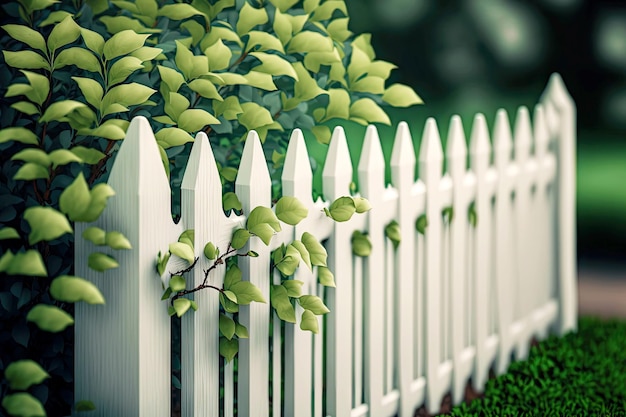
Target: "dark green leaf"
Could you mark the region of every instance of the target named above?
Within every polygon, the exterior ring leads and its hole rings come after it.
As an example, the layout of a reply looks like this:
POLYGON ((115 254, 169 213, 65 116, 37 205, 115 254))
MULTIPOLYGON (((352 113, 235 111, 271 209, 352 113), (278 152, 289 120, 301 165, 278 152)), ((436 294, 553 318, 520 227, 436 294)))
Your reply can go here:
POLYGON ((427 218, 425 214, 422 214, 416 221, 416 230, 421 234, 425 234, 426 226, 427 228, 428 224, 427 218))
POLYGON ((394 248, 397 248, 400 243, 401 239, 401 233, 400 228, 398 223, 395 220, 391 222, 385 227, 385 234, 392 242, 394 246, 394 248))

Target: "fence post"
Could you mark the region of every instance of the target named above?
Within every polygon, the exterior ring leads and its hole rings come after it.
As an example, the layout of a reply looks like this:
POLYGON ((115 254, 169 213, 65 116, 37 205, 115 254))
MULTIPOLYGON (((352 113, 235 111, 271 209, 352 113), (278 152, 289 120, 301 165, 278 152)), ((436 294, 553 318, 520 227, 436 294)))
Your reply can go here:
POLYGON ((165 174, 155 139, 147 119, 137 116, 131 122, 112 169, 108 183, 116 192, 97 222, 89 225, 77 224, 75 233, 79 237, 87 226, 96 226, 108 231, 119 231, 128 238, 132 246, 131 250, 111 252, 108 248, 98 248, 78 237, 75 248, 76 274, 94 283, 102 292, 106 300, 106 306, 87 306, 83 303, 77 303, 75 313, 75 400, 92 400, 95 404, 94 416, 128 416, 157 417, 170 415, 170 321, 165 303, 161 301, 162 285, 155 268, 156 253, 167 249, 169 242, 178 238, 178 228, 172 223, 169 181, 165 174), (96 250, 113 254, 120 266, 105 272, 95 272, 87 267, 87 255, 96 250))
MULTIPOLYGON (((270 311, 269 304, 252 303, 247 306, 241 306, 239 315, 242 323, 249 329, 249 339, 242 339, 239 346, 238 391, 238 414, 251 417, 267 417, 269 413, 268 399, 269 395, 269 360, 268 343, 270 311)), ((271 181, 260 140, 256 131, 249 131, 246 141, 236 181, 236 193, 241 201, 243 210, 247 217, 256 206, 271 207, 271 181)), ((258 238, 251 238, 246 249, 256 251, 259 256, 255 258, 245 257, 240 259, 239 264, 244 280, 248 280, 258 287, 266 301, 270 303, 270 278, 269 274, 270 250, 258 238)))
MULTIPOLYGON (((327 315, 327 347, 326 368, 327 390, 327 414, 337 417, 350 415, 352 409, 353 387, 352 375, 353 370, 352 361, 353 342, 352 344, 353 320, 352 308, 353 302, 352 290, 353 282, 353 256, 350 243, 351 233, 350 225, 343 223, 336 223, 327 244, 328 266, 336 277, 336 288, 328 290, 327 298, 330 311, 327 315)), ((337 198, 350 195, 349 186, 352 180, 352 166, 343 128, 336 127, 332 136, 323 171, 323 190, 325 199, 330 202, 337 198)))
POLYGON ((558 270, 560 307, 557 330, 561 334, 577 330, 577 284, 576 249, 576 203, 575 199, 576 185, 576 107, 559 74, 553 73, 540 101, 545 106, 547 123, 552 137, 556 137, 556 144, 558 159, 557 189, 558 201, 557 205, 558 231, 557 239, 558 255, 558 270))

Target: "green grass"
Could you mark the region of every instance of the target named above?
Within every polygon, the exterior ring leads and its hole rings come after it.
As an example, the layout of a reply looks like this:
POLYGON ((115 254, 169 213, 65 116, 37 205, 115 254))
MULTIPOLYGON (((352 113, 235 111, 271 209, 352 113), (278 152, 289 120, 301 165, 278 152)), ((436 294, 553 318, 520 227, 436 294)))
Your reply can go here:
POLYGON ((450 415, 461 416, 626 416, 626 322, 614 320, 607 321, 591 318, 580 318, 578 332, 568 334, 561 339, 553 336, 531 348, 528 361, 511 363, 507 373, 488 382, 484 397, 454 408, 450 415))

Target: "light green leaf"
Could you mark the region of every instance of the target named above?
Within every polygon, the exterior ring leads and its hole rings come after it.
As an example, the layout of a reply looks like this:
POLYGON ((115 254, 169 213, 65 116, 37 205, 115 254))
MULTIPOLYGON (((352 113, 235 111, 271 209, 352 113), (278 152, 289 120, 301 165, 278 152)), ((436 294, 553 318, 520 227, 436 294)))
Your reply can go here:
POLYGON ((177 92, 181 85, 185 83, 185 81, 182 74, 174 69, 159 65, 157 67, 162 80, 166 84, 171 92, 177 92))
POLYGON ((398 247, 401 241, 401 231, 398 223, 395 220, 391 222, 385 227, 385 233, 386 237, 390 239, 394 245, 394 249, 398 247))
POLYGON ((82 278, 64 275, 56 278, 52 281, 50 288, 50 293, 56 300, 64 302, 75 303, 81 301, 91 304, 105 304, 104 298, 98 288, 92 283, 82 278))
POLYGON ((299 0, 270 0, 271 3, 282 12, 284 13, 285 12, 296 4, 297 4, 299 0))
POLYGON ((3 51, 5 61, 9 66, 20 69, 43 69, 50 70, 50 66, 46 58, 37 52, 31 51, 7 51, 3 51))
POLYGON ((96 108, 100 108, 100 106, 103 96, 104 92, 103 88, 99 82, 90 78, 76 77, 71 77, 78 85, 87 102, 96 108))
POLYGON ((67 233, 74 233, 66 217, 63 214, 51 207, 30 207, 25 210, 23 217, 29 224, 31 231, 29 235, 29 244, 34 244, 41 241, 51 241, 67 233))
POLYGON ((47 372, 43 370, 39 364, 31 360, 26 359, 12 362, 5 369, 4 374, 12 390, 26 390, 33 385, 39 384, 51 376, 47 372))
POLYGON ((165 268, 171 256, 170 252, 167 252, 163 255, 162 256, 160 250, 157 256, 157 266, 156 264, 158 276, 163 276, 164 272, 165 272, 165 268))
POLYGON ((248 230, 244 229, 237 229, 234 233, 232 239, 231 246, 235 249, 239 249, 243 248, 248 241, 251 235, 251 234, 248 230))
POLYGON ((219 320, 219 329, 221 334, 229 340, 231 340, 235 334, 236 326, 234 320, 230 317, 220 313, 219 320))
POLYGON ((22 101, 20 102, 12 103, 10 107, 15 109, 21 112, 31 116, 40 113, 40 110, 33 103, 26 101, 22 101))
POLYGON ((248 83, 247 79, 243 75, 235 73, 229 72, 222 72, 218 73, 210 72, 204 77, 210 80, 214 83, 222 86, 237 85, 247 85, 248 83))
POLYGON ((182 129, 188 132, 195 132, 200 130, 208 125, 215 124, 220 124, 220 121, 208 112, 204 110, 198 109, 187 109, 182 112, 178 117, 178 126, 182 129))
POLYGON ((295 82, 294 91, 295 97, 303 101, 307 101, 323 94, 328 94, 326 91, 318 86, 316 81, 309 73, 307 69, 303 66, 301 62, 297 62, 292 65, 298 75, 298 81, 295 82))
POLYGON ((272 285, 270 289, 270 299, 272 307, 274 308, 279 318, 284 321, 292 323, 296 323, 295 310, 289 298, 287 290, 284 286, 280 285, 272 285))
POLYGON ((161 29, 146 27, 140 20, 121 15, 117 16, 103 16, 99 19, 106 27, 108 32, 114 34, 120 33, 127 30, 140 34, 149 34, 161 32, 161 29))
POLYGON ((191 264, 195 261, 195 256, 193 250, 189 245, 179 242, 169 243, 169 251, 173 254, 185 260, 191 264))
POLYGON ((91 199, 87 210, 75 221, 90 222, 95 221, 100 215, 106 206, 106 203, 109 197, 115 195, 115 193, 111 187, 104 183, 99 183, 92 188, 90 192, 91 199))
POLYGON ((318 320, 314 313, 309 310, 305 309, 302 314, 301 319, 300 328, 305 331, 308 330, 315 334, 317 334, 319 330, 318 320))
POLYGON ((40 253, 35 250, 28 250, 25 252, 19 252, 14 255, 9 251, 5 252, 0 259, 0 272, 4 272, 9 275, 21 275, 45 277, 47 276, 47 271, 40 253))
POLYGON ((40 33, 24 25, 8 24, 1 27, 14 39, 26 44, 32 48, 37 49, 44 53, 46 52, 46 46, 44 38, 40 33))
POLYGON ((191 306, 191 300, 190 300, 186 298, 179 298, 175 300, 174 299, 173 306, 176 313, 176 314, 179 318, 187 312, 191 306))
POLYGON ((156 59, 163 51, 161 48, 149 47, 145 46, 140 48, 130 53, 130 56, 137 58, 142 62, 149 61, 156 59))
POLYGON ((232 30, 232 27, 225 27, 213 25, 208 33, 201 41, 200 46, 201 50, 204 50, 211 45, 212 45, 219 39, 236 43, 239 47, 243 47, 243 43, 240 38, 235 31, 232 30))
POLYGON ((233 54, 230 48, 223 43, 221 39, 218 39, 216 42, 204 50, 204 54, 208 57, 209 67, 209 71, 215 71, 224 70, 228 68, 233 54))
POLYGON ((292 54, 297 53, 320 52, 333 52, 333 42, 331 38, 320 33, 306 30, 299 33, 292 37, 292 38, 287 46, 287 53, 292 54))
POLYGON ((304 232, 301 238, 302 243, 303 243, 310 255, 311 264, 318 266, 327 266, 327 253, 325 249, 315 237, 311 234, 307 232, 304 232))
POLYGON ((251 71, 243 76, 248 80, 248 85, 268 91, 274 91, 278 89, 274 83, 273 78, 271 74, 264 73, 256 71, 251 71))
POLYGON ((428 223, 427 218, 425 214, 422 214, 416 221, 416 229, 419 233, 423 235, 425 234, 425 230, 428 225, 428 223))
POLYGON ((253 7, 246 1, 243 5, 239 13, 239 17, 237 21, 236 28, 237 33, 241 36, 247 33, 253 28, 258 25, 262 25, 268 22, 268 17, 266 9, 262 8, 258 9, 253 7))
POLYGON ((274 17, 273 27, 274 31, 279 39, 281 41, 282 45, 286 45, 292 37, 293 31, 292 24, 287 14, 281 13, 279 9, 276 9, 274 17))
POLYGON ((129 54, 143 46, 146 40, 151 35, 147 34, 139 34, 132 30, 124 30, 117 33, 104 43, 103 54, 107 60, 111 60, 117 57, 129 54))
POLYGON ((59 208, 64 213, 73 221, 78 221, 88 208, 91 200, 90 190, 82 172, 80 172, 73 182, 62 192, 59 198, 59 208))
POLYGON ((325 286, 332 287, 336 287, 333 273, 327 267, 321 266, 319 267, 318 268, 318 279, 321 284, 325 286))
POLYGON ((368 200, 362 197, 353 197, 353 198, 355 205, 356 213, 364 213, 370 210, 371 210, 371 206, 368 200))
POLYGON ((235 328, 235 333, 240 339, 243 338, 249 338, 249 334, 247 328, 239 323, 235 323, 236 327, 235 328))
POLYGON ((140 69, 144 68, 142 61, 138 58, 130 56, 125 56, 116 61, 110 68, 108 72, 108 79, 107 81, 109 86, 115 85, 124 81, 134 72, 140 69))
POLYGON ((124 139, 126 134, 125 130, 117 125, 115 119, 111 119, 106 121, 101 125, 90 131, 88 135, 94 136, 99 138, 103 138, 111 140, 120 140, 124 139))
POLYGON ((75 22, 71 16, 67 16, 59 23, 55 25, 47 39, 48 50, 52 53, 59 48, 75 41, 81 35, 81 28, 75 22))
POLYGON ((308 216, 308 210, 297 198, 290 196, 284 196, 278 200, 275 207, 276 213, 276 217, 285 223, 292 225, 295 225, 308 216))
POLYGON ((62 331, 67 327, 75 323, 74 322, 73 318, 66 312, 57 307, 44 304, 38 304, 29 311, 26 318, 27 320, 33 322, 42 330, 55 333, 62 331))
POLYGON ((313 15, 310 20, 317 21, 322 21, 331 19, 331 18, 336 9, 337 10, 341 11, 346 17, 348 14, 345 2, 342 0, 327 0, 313 10, 313 15))
POLYGON ((227 192, 222 196, 223 209, 226 211, 233 209, 237 210, 241 210, 242 208, 241 202, 238 198, 235 193, 231 192, 227 192))
POLYGON ((328 313, 330 311, 323 302, 321 298, 311 295, 302 295, 298 300, 303 309, 309 310, 316 315, 322 315, 328 313))
POLYGON ((328 90, 329 97, 329 101, 325 118, 321 121, 326 121, 335 118, 347 119, 350 115, 350 95, 346 90, 342 89, 337 89, 333 88, 328 90))
POLYGON ((350 118, 354 117, 363 119, 369 122, 380 123, 390 125, 391 123, 389 118, 385 112, 370 98, 363 98, 354 102, 350 107, 350 118))
POLYGON ((476 213, 475 203, 471 203, 468 209, 468 219, 470 223, 473 227, 476 227, 477 223, 477 211, 476 213))
POLYGON ((329 127, 324 125, 320 125, 322 126, 314 126, 311 130, 312 132, 315 136, 317 141, 322 144, 327 144, 330 142, 331 136, 331 132, 329 127))
POLYGON ((367 33, 363 33, 356 37, 352 42, 353 48, 356 47, 365 53, 367 57, 370 61, 374 60, 375 56, 374 50, 371 44, 371 34, 367 33))
POLYGON ((54 169, 58 166, 66 165, 73 162, 82 163, 83 161, 75 154, 65 149, 58 149, 53 151, 49 154, 50 160, 52 163, 52 168, 54 169))
MULTIPOLYGON (((315 73, 320 72, 320 66, 324 65, 328 66, 337 65, 343 67, 339 53, 338 49, 334 48, 331 52, 315 52, 307 53, 304 58, 304 66, 309 70, 315 73)), ((341 75, 339 78, 342 83, 345 84, 345 81, 341 75)), ((337 77, 333 77, 329 80, 336 80, 337 77)), ((331 76, 336 75, 331 71, 331 76)))
MULTIPOLYGON (((294 248, 299 252, 301 260, 306 264, 310 271, 311 269, 312 271, 312 267, 310 255, 306 247, 302 242, 298 240, 295 240, 287 246, 289 247, 287 248, 292 247, 294 248)), ((289 249, 287 249, 287 253, 289 254, 289 249)))
POLYGON ((93 226, 92 226, 85 229, 82 234, 82 237, 90 241, 96 245, 101 246, 106 244, 106 233, 103 229, 93 226))
POLYGON ((224 100, 223 99, 218 92, 216 86, 210 81, 206 79, 195 79, 188 83, 189 88, 199 94, 203 97, 220 101, 224 100))
POLYGON ((59 69, 69 65, 75 65, 79 68, 91 72, 101 72, 100 62, 93 53, 81 47, 71 47, 60 52, 53 63, 55 69, 59 69))
POLYGON ((213 108, 216 116, 223 116, 227 120, 232 120, 237 119, 239 114, 244 113, 239 101, 238 97, 234 96, 230 96, 225 98, 223 102, 213 101, 213 108))
POLYGON ((100 252, 94 252, 89 255, 88 260, 88 267, 94 270, 99 272, 103 272, 109 269, 116 268, 119 266, 118 262, 114 259, 108 255, 100 252))
POLYGON ((44 122, 55 121, 64 121, 65 117, 71 112, 79 108, 87 106, 85 104, 77 101, 71 100, 62 100, 53 103, 48 107, 42 116, 39 120, 40 123, 44 122))
POLYGON ((178 128, 163 128, 156 133, 155 137, 160 145, 165 149, 175 146, 179 146, 189 142, 193 142, 193 137, 186 131, 182 129, 178 128))
POLYGON ((181 113, 185 110, 189 108, 190 104, 189 100, 183 95, 178 93, 170 92, 169 97, 169 101, 165 102, 164 108, 165 112, 174 120, 177 120, 181 113))
POLYGON ((258 51, 263 51, 274 50, 279 52, 284 53, 284 49, 282 44, 280 40, 276 37, 269 33, 260 31, 250 31, 247 35, 248 37, 246 43, 245 52, 249 52, 249 51, 254 49, 258 51))
POLYGON ((362 92, 374 94, 379 95, 384 93, 385 89, 384 85, 386 81, 382 78, 374 76, 365 76, 351 83, 350 84, 350 90, 353 92, 362 92))
POLYGON ((101 107, 102 117, 116 111, 109 110, 109 106, 115 103, 126 107, 145 103, 151 95, 157 91, 142 84, 132 82, 132 83, 122 84, 112 88, 105 95, 102 101, 101 107))
POLYGON ((0 240, 2 240, 19 239, 20 237, 18 233, 15 228, 9 227, 4 227, 0 229, 0 240))
POLYGON ((298 79, 297 73, 292 66, 289 61, 277 55, 263 52, 250 52, 249 55, 253 56, 261 62, 261 64, 252 68, 257 71, 270 74, 274 76, 286 75, 296 80, 298 79))
MULTIPOLYGON (((68 16, 74 16, 74 15, 66 11, 61 10, 57 10, 50 13, 47 18, 42 21, 42 22, 38 24, 38 27, 43 27, 48 26, 52 24, 56 24, 60 22, 68 16)), ((43 46, 45 50, 45 43, 44 41, 43 46)))
POLYGON ((121 232, 115 231, 111 231, 106 233, 105 240, 105 244, 111 248, 117 250, 129 250, 133 248, 129 241, 121 232))
POLYGON ((45 417, 46 414, 41 402, 30 394, 23 392, 11 394, 5 396, 2 401, 2 405, 9 414, 16 417, 45 417))
POLYGON ((347 39, 353 34, 348 28, 349 17, 344 18, 340 18, 332 19, 328 24, 326 28, 328 32, 331 36, 333 40, 343 43, 347 39))
POLYGON ((171 4, 162 6, 158 10, 157 16, 164 16, 172 20, 181 20, 189 18, 196 15, 201 15, 207 18, 209 17, 189 4, 180 3, 178 4, 171 4))
POLYGON ((239 347, 238 346, 238 339, 233 339, 229 340, 225 338, 220 338, 219 345, 219 351, 221 356, 225 358, 226 362, 230 362, 237 355, 239 347))
POLYGON ((205 246, 203 252, 205 256, 208 260, 214 260, 218 257, 219 251, 212 242, 208 242, 205 246))
POLYGON ((74 406, 75 410, 78 412, 88 411, 92 411, 96 410, 95 404, 91 401, 85 400, 81 401, 77 401, 74 406))
POLYGON ((176 275, 172 276, 169 282, 169 288, 170 288, 172 292, 177 292, 184 291, 186 288, 186 281, 184 277, 179 275, 176 275))
POLYGON ((256 103, 250 102, 241 104, 242 111, 244 112, 238 115, 239 122, 249 130, 252 130, 262 126, 268 125, 274 122, 273 121, 270 111, 256 103))
POLYGON ((184 44, 176 39, 176 48, 175 63, 179 70, 181 70, 187 81, 207 74, 209 72, 208 57, 204 55, 197 56, 184 44))
POLYGON ((15 175, 13 176, 13 180, 21 180, 26 181, 40 179, 45 179, 49 178, 49 170, 45 167, 35 163, 28 162, 19 168, 15 175))
POLYGON ((180 24, 180 28, 186 30, 192 37, 192 46, 196 46, 201 39, 203 38, 206 33, 206 30, 204 26, 193 20, 188 20, 180 24))
POLYGON ((269 245, 270 241, 274 234, 274 230, 269 224, 265 223, 261 223, 249 228, 248 229, 250 233, 258 237, 263 241, 265 245, 269 245))
MULTIPOLYGON (((32 92, 27 92, 26 95, 30 100, 42 106, 43 102, 47 100, 50 89, 50 83, 47 77, 43 75, 29 71, 21 70, 21 72, 25 75, 33 89, 32 92)), ((39 121, 41 122, 41 118, 39 121)))
POLYGON ((290 279, 288 280, 284 280, 281 285, 287 290, 287 296, 294 298, 299 298, 302 294, 302 287, 305 282, 298 280, 290 279))
POLYGON ((81 146, 77 146, 70 149, 69 151, 73 153, 85 163, 92 165, 98 163, 101 159, 105 157, 105 154, 95 149, 88 148, 81 146))
POLYGON ((98 33, 94 31, 84 28, 80 28, 81 35, 86 45, 91 51, 95 53, 100 57, 103 55, 103 51, 105 43, 104 38, 98 33))
POLYGON ((270 208, 261 206, 256 206, 251 212, 248 217, 246 224, 247 228, 249 229, 263 223, 268 224, 274 231, 278 232, 282 231, 281 230, 280 224, 278 219, 274 213, 270 208))
POLYGON ((350 220, 352 216, 356 211, 356 206, 354 200, 350 197, 341 197, 333 201, 328 210, 332 219, 338 222, 344 222, 350 220))
POLYGON ((232 265, 226 272, 224 279, 224 289, 228 290, 236 283, 242 281, 242 273, 237 265, 232 265))
POLYGON ((382 99, 387 103, 395 107, 408 107, 414 105, 423 103, 422 99, 418 96, 412 88, 408 86, 400 84, 393 84, 385 90, 382 99))
POLYGON ((354 231, 352 235, 352 240, 351 238, 352 246, 352 250, 355 255, 362 257, 368 257, 371 253, 372 245, 369 237, 365 234, 359 231, 354 231))
POLYGON ((230 286, 229 290, 236 294, 238 305, 247 305, 254 301, 262 303, 266 303, 266 302, 261 292, 255 285, 250 282, 246 281, 239 281, 230 286))
POLYGON ((44 151, 40 149, 34 148, 27 148, 17 153, 11 157, 11 160, 21 160, 21 161, 34 163, 42 166, 47 167, 51 165, 51 161, 48 154, 44 151))

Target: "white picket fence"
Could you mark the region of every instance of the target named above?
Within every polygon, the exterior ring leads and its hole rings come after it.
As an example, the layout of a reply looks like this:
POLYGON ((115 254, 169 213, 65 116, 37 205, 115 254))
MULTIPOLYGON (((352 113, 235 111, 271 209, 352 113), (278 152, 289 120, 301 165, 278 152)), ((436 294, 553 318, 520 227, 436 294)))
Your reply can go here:
MULTIPOLYGON (((444 154, 435 120, 428 119, 423 134, 418 159, 419 179, 415 181, 416 156, 408 126, 401 122, 396 134, 391 161, 392 186, 385 186, 385 163, 376 127, 369 126, 358 167, 359 193, 370 201, 372 210, 345 223, 333 223, 322 212, 328 201, 351 193, 352 165, 343 129, 335 128, 323 171, 323 200, 312 201, 312 174, 302 132, 293 131, 282 176, 283 194, 298 197, 309 209, 309 216, 294 228, 284 224, 268 248, 253 239, 249 245, 260 257, 239 259, 244 278, 253 282, 269 301, 269 286, 281 279, 269 273, 270 251, 308 231, 324 243, 337 289, 318 286, 315 274, 302 267, 294 277, 305 282, 304 292, 322 296, 331 310, 320 323, 320 334, 313 335, 287 323, 281 336, 281 325, 267 303, 240 308, 240 320, 249 328, 250 338, 241 342, 235 371, 232 362, 221 370, 218 355, 218 296, 214 290, 194 293, 199 310, 182 317, 182 415, 186 417, 239 416, 249 417, 410 416, 424 403, 430 412, 438 411, 443 397, 450 390, 455 404, 461 400, 468 379, 481 391, 492 367, 498 375, 506 370, 514 351, 516 360, 526 357, 531 337, 544 338, 550 328, 559 334, 576 329, 575 210, 575 106, 558 75, 554 75, 534 113, 532 125, 528 109, 520 107, 512 130, 506 112, 498 111, 492 143, 484 115, 475 116, 469 146, 469 170, 466 165, 468 151, 460 118, 452 117, 445 154, 448 172, 443 173, 444 154), (363 259, 352 254, 351 237, 353 230, 367 232, 373 244, 371 255, 363 259), (400 224, 402 239, 397 251, 385 236, 384 227, 394 219, 400 224), (429 221, 424 235, 417 232, 414 223, 424 213, 429 221), (466 213, 473 202, 478 222, 472 227, 466 213), (441 214, 445 207, 453 207, 453 219, 447 222, 441 214)), ((170 211, 170 189, 149 122, 140 116, 132 121, 108 180, 116 193, 96 226, 125 233, 134 249, 114 253, 121 266, 101 274, 87 269, 87 255, 96 248, 76 238, 76 274, 95 282, 107 300, 106 306, 76 306, 75 343, 75 399, 91 399, 98 407, 93 416, 169 416, 171 404, 170 324, 154 259, 186 229, 194 229, 197 255, 201 259, 188 281, 201 282, 208 263, 200 254, 205 242, 211 241, 224 250, 234 229, 245 223, 245 216, 225 217, 221 202, 221 184, 209 141, 202 132, 196 137, 182 184, 182 220, 174 225, 170 211)), ((261 144, 255 132, 249 133, 235 186, 245 214, 257 205, 270 206, 271 184, 261 144)), ((224 269, 218 269, 210 280, 220 286, 224 269)), ((85 225, 77 225, 76 236, 80 236, 85 225)))

